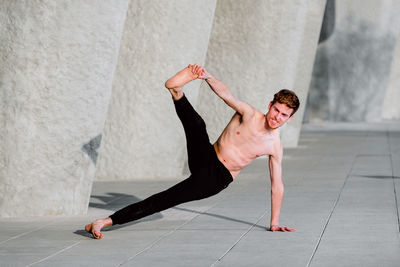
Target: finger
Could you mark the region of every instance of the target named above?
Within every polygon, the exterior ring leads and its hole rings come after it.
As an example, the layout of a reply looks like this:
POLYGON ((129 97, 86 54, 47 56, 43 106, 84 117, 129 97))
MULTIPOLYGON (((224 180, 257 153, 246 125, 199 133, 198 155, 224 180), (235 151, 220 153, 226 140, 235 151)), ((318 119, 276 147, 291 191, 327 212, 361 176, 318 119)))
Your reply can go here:
POLYGON ((284 231, 293 232, 297 229, 287 227, 282 227, 286 230, 284 231))
POLYGON ((279 226, 274 226, 273 228, 273 232, 281 231, 281 227, 279 226))

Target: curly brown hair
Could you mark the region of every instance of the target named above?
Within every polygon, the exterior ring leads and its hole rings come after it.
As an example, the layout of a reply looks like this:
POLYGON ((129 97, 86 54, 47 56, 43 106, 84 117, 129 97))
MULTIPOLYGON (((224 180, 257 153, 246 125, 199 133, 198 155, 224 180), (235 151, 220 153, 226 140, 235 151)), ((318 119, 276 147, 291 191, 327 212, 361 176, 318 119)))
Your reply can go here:
POLYGON ((286 89, 282 89, 277 93, 275 94, 273 99, 272 101, 272 105, 277 102, 283 104, 287 105, 288 107, 293 109, 291 116, 293 116, 298 109, 300 105, 300 102, 297 96, 293 91, 286 89))

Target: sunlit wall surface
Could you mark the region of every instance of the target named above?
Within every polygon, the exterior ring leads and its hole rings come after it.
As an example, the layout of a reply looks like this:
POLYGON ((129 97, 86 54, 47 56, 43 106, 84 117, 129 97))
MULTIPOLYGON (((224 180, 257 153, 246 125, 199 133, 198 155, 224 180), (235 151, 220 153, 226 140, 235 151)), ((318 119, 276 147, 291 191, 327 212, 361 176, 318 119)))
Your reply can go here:
MULTIPOLYGON (((274 93, 281 88, 288 88, 298 92, 302 105, 294 119, 281 130, 284 147, 296 147, 304 115, 306 121, 341 121, 393 119, 399 118, 399 99, 399 60, 394 55, 399 53, 398 1, 344 1, 298 0, 289 1, 273 0, 250 0, 244 1, 222 0, 192 1, 184 0, 162 1, 154 0, 88 1, 35 1, 5 0, 0 6, 0 100, 0 213, 0 217, 33 216, 64 214, 82 214, 86 212, 93 180, 112 180, 153 179, 169 177, 179 179, 183 176, 186 157, 184 132, 175 113, 171 97, 164 87, 165 80, 190 63, 204 64, 207 70, 226 84, 234 95, 265 113, 274 93)), ((234 113, 202 81, 196 81, 185 86, 185 94, 206 121, 211 141, 215 140, 234 113)))

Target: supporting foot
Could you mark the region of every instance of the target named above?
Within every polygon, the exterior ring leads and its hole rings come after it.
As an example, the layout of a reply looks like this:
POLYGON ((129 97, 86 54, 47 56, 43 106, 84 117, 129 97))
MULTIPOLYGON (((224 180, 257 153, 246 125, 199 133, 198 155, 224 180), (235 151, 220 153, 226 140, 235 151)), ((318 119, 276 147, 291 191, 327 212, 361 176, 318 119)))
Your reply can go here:
POLYGON ((101 233, 101 229, 105 227, 110 226, 113 224, 111 218, 108 217, 108 218, 96 220, 90 224, 88 224, 85 226, 85 230, 89 233, 91 233, 94 238, 97 239, 101 239, 103 238, 103 234, 101 233))

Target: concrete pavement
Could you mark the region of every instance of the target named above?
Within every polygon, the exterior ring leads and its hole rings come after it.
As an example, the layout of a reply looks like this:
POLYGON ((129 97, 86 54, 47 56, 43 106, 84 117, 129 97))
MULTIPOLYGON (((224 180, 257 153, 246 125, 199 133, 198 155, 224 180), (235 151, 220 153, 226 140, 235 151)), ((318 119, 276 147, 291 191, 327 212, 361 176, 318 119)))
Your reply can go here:
POLYGON ((228 188, 218 195, 208 199, 187 203, 129 224, 106 229, 102 240, 93 240, 83 229, 84 225, 96 218, 107 216, 115 210, 174 184, 176 180, 149 180, 130 182, 98 182, 94 184, 88 216, 0 219, 0 266, 316 266, 400 266, 399 206, 400 192, 400 122, 383 123, 304 125, 298 148, 285 150, 283 166, 284 170, 285 196, 281 216, 281 224, 297 228, 295 233, 273 233, 265 230, 269 220, 269 187, 266 158, 257 160, 244 170, 228 188))

